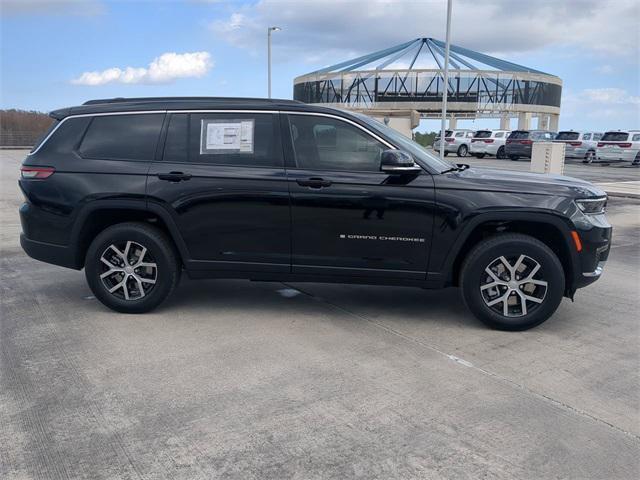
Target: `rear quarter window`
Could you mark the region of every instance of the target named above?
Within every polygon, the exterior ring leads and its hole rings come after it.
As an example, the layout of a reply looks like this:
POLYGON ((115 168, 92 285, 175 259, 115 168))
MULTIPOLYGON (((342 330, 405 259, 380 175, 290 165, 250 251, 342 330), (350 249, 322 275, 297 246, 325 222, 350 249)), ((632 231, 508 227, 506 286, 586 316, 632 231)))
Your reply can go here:
POLYGON ((93 117, 86 133, 78 150, 80 155, 84 158, 118 160, 150 161, 154 159, 157 144, 165 114, 156 114, 105 115, 93 117))
POLYGON ((495 134, 495 138, 503 138, 504 136, 504 132, 498 132, 495 134))

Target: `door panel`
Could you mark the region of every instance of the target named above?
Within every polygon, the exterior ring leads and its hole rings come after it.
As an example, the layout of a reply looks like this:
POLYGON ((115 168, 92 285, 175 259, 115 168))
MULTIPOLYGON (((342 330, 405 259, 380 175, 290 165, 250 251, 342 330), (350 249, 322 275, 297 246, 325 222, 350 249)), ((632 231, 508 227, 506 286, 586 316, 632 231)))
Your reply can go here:
MULTIPOLYGON (((283 162, 277 114, 204 113, 200 114, 173 114, 169 124, 163 160, 154 162, 149 173, 147 189, 149 201, 159 203, 169 212, 182 235, 191 259, 189 268, 200 269, 290 272, 290 211, 288 187, 283 162), (203 149, 208 137, 214 143, 217 130, 223 132, 220 143, 236 141, 232 127, 253 120, 253 142, 250 152, 248 145, 227 151, 208 153, 203 149), (179 146, 189 130, 186 148, 179 146), (209 131, 209 123, 215 124, 209 131)), ((220 146, 212 143, 213 151, 220 146)))
POLYGON ((292 228, 292 269, 294 273, 355 276, 378 276, 419 279, 425 278, 433 225, 434 190, 432 177, 426 172, 416 176, 389 175, 379 171, 379 154, 387 147, 371 137, 356 126, 334 119, 330 121, 325 118, 291 114, 284 124, 291 134, 286 140, 289 144, 286 150, 289 156, 287 174, 291 196, 292 228))
POLYGON ((294 273, 310 273, 342 275, 403 277, 424 279, 425 275, 432 230, 433 182, 430 175, 425 174, 412 178, 393 177, 380 173, 323 172, 293 169, 288 171, 292 202, 292 260, 294 273), (297 180, 319 176, 331 184, 327 187, 317 188, 298 185, 297 180))

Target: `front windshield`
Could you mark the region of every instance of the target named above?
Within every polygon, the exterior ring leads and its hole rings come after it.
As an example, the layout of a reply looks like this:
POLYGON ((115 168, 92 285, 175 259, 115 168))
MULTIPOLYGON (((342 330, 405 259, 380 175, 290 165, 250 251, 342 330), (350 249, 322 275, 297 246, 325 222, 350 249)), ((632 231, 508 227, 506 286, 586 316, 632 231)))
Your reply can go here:
POLYGON ((418 163, 422 163, 427 165, 438 172, 442 172, 452 168, 456 168, 456 164, 446 159, 442 160, 435 154, 412 140, 406 137, 394 129, 366 115, 349 111, 350 114, 355 116, 390 139, 397 147, 411 154, 418 163))

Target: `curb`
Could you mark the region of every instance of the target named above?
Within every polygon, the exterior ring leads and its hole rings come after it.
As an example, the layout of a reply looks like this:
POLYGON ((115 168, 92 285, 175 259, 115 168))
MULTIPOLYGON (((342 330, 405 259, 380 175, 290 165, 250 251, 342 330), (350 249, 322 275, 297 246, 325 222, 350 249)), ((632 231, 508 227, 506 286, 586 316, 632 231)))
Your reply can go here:
POLYGON ((636 193, 628 192, 616 192, 606 191, 605 189, 605 193, 606 193, 608 197, 621 198, 623 198, 640 199, 640 194, 636 193))

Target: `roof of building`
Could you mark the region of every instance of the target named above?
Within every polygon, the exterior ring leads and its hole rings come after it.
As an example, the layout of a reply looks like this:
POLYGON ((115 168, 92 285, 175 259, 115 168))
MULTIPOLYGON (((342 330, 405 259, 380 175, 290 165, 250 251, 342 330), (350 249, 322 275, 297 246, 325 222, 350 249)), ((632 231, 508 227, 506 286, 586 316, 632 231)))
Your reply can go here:
MULTIPOLYGON (((430 37, 422 37, 411 41, 323 68, 310 73, 307 75, 369 70, 397 70, 430 69, 444 69, 445 43, 430 37)), ((544 72, 500 59, 459 46, 450 45, 450 68, 458 70, 488 70, 535 73, 549 75, 544 72)))

